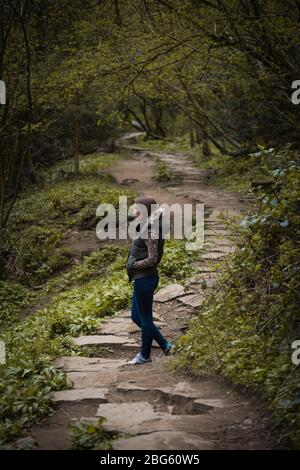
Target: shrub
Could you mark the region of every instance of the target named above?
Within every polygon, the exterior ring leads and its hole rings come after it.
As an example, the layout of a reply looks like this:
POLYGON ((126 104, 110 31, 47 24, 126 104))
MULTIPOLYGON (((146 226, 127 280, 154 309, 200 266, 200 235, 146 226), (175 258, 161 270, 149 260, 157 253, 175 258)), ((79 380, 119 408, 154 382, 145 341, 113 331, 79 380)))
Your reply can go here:
POLYGON ((299 369, 291 361, 291 343, 300 337, 299 306, 300 278, 300 249, 299 245, 300 227, 300 165, 286 152, 279 154, 262 150, 256 158, 266 159, 262 164, 268 169, 273 182, 267 193, 259 190, 257 195, 258 211, 238 223, 236 220, 230 223, 236 234, 237 251, 224 261, 224 269, 216 289, 201 308, 199 314, 191 320, 188 331, 178 342, 174 366, 179 368, 183 366, 216 373, 222 373, 236 383, 250 386, 261 393, 268 401, 273 412, 274 425, 279 432, 283 441, 299 448, 300 442, 300 418, 299 369))

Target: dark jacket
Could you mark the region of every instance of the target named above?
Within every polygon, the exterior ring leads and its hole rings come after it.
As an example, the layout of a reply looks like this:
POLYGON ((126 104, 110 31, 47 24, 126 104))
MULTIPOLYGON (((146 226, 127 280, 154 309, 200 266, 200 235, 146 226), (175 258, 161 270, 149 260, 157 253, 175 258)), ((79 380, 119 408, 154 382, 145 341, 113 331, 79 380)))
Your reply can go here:
POLYGON ((165 239, 163 237, 163 225, 162 220, 164 209, 159 207, 147 219, 140 229, 139 235, 132 241, 128 254, 126 262, 126 268, 129 280, 129 282, 138 278, 158 274, 157 267, 162 258, 165 239), (158 238, 149 245, 149 241, 154 232, 156 234, 158 229, 158 238), (142 263, 138 266, 140 260, 144 260, 147 262, 142 263), (147 239, 142 238, 142 234, 146 234, 147 239), (151 252, 149 255, 149 247, 151 247, 151 252), (155 248, 155 254, 154 251, 154 246, 155 248))

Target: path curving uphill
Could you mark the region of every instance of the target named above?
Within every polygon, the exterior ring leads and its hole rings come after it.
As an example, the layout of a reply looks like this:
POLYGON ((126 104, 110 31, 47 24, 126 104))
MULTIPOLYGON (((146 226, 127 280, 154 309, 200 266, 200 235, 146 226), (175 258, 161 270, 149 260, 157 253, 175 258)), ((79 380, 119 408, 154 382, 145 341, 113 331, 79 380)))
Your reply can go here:
MULTIPOLYGON (((139 350, 139 330, 131 321, 129 310, 124 311, 101 322, 101 328, 94 334, 73 339, 74 343, 80 347, 91 345, 100 350, 96 357, 61 357, 56 362, 56 366, 63 369, 73 384, 73 389, 54 393, 53 399, 57 404, 57 413, 34 429, 33 436, 40 449, 66 449, 71 447, 69 435, 69 424, 71 417, 82 418, 93 422, 101 416, 106 417, 105 428, 118 432, 129 433, 133 435, 113 441, 113 448, 120 450, 149 450, 168 449, 172 450, 209 449, 269 449, 275 446, 266 426, 267 418, 260 403, 255 399, 233 390, 229 385, 219 379, 205 376, 192 376, 186 372, 172 372, 168 366, 169 358, 163 355, 155 343, 152 354, 152 363, 141 366, 126 364, 128 360, 139 350), (111 349, 110 355, 101 353, 103 347, 111 349)), ((205 235, 206 249, 199 261, 194 263, 198 273, 183 284, 172 284, 156 291, 154 306, 154 317, 157 324, 168 338, 175 341, 185 330, 189 319, 201 306, 207 292, 212 289, 218 278, 216 263, 235 249, 227 237, 227 229, 218 218, 219 213, 231 215, 245 212, 247 200, 239 195, 214 188, 207 184, 207 171, 198 169, 186 156, 155 152, 127 146, 128 157, 110 170, 120 185, 128 185, 140 194, 154 197, 159 203, 177 204, 200 202, 205 204, 205 235), (176 184, 157 183, 153 178, 157 158, 162 160, 178 178, 176 184), (206 283, 207 290, 201 289, 202 282, 206 283)))

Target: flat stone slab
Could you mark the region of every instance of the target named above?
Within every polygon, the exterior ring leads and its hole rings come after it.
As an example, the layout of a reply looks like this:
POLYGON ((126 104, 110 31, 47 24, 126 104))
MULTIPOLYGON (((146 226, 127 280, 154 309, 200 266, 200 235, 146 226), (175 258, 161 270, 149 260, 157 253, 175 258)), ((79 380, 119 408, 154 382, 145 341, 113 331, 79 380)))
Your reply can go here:
MULTIPOLYGON (((116 322, 120 322, 120 323, 124 321, 124 319, 128 319, 128 324, 132 324, 131 316, 131 312, 130 311, 126 311, 116 316, 111 318, 112 321, 116 322)), ((165 324, 164 319, 157 314, 158 313, 153 312, 153 318, 155 321, 159 321, 165 324)), ((107 319, 108 320, 103 320, 103 322, 107 322, 106 323, 110 321, 110 319, 107 319)))
POLYGON ((224 247, 222 246, 229 247, 234 246, 230 240, 223 238, 223 236, 220 236, 220 237, 213 235, 215 236, 210 235, 212 236, 207 236, 205 240, 204 247, 209 246, 216 245, 219 247, 224 247))
POLYGON ((202 273, 214 273, 218 271, 215 266, 211 265, 201 265, 197 266, 194 266, 197 272, 202 273))
POLYGON ((196 287, 194 286, 199 286, 198 289, 201 289, 201 286, 204 286, 204 290, 206 285, 206 288, 212 288, 217 282, 217 277, 204 277, 203 275, 202 279, 198 274, 199 277, 192 278, 186 281, 186 285, 189 286, 196 287))
POLYGON ((164 287, 157 292, 154 296, 154 301, 159 302, 166 302, 175 298, 183 294, 184 294, 185 290, 183 286, 179 284, 171 284, 169 285, 164 287))
POLYGON ((128 323, 130 322, 129 317, 119 316, 111 316, 113 317, 103 318, 105 319, 101 320, 100 326, 101 328, 101 325, 111 324, 124 323, 128 323))
POLYGON ((119 345, 127 347, 128 346, 138 346, 138 344, 132 339, 127 336, 107 335, 89 335, 85 336, 82 336, 72 339, 73 344, 78 346, 91 345, 97 345, 110 346, 119 345))
POLYGON ((193 402, 193 411, 200 413, 206 413, 210 411, 214 408, 223 408, 225 405, 222 399, 204 399, 199 397, 200 391, 192 386, 187 382, 180 382, 174 386, 156 387, 144 385, 135 384, 130 382, 125 382, 118 384, 117 391, 124 392, 134 391, 141 392, 158 392, 165 396, 165 398, 175 400, 184 398, 193 402))
POLYGON ((127 333, 130 333, 131 334, 140 332, 141 330, 136 324, 132 323, 133 324, 128 325, 127 329, 127 333))
POLYGON ((127 438, 120 439, 113 441, 112 446, 114 450, 179 450, 212 450, 217 448, 214 443, 203 439, 196 434, 178 432, 176 431, 157 431, 159 432, 154 432, 143 435, 127 438))
POLYGON ((228 235, 228 230, 221 229, 215 228, 210 227, 209 230, 207 227, 204 231, 204 237, 208 236, 206 235, 211 235, 215 236, 220 235, 228 235))
POLYGON ((224 258, 222 257, 226 256, 226 253, 222 252, 210 252, 206 253, 205 252, 202 256, 201 254, 201 258, 204 259, 214 260, 224 258))
MULTIPOLYGON (((145 401, 139 401, 141 402, 119 403, 107 403, 97 409, 96 417, 105 417, 107 421, 106 424, 112 429, 123 431, 126 431, 133 426, 137 426, 146 421, 158 418, 161 414, 155 413, 151 404, 145 401)), ((130 432, 136 432, 132 428, 130 432)))
POLYGON ((211 418, 209 414, 193 415, 172 415, 168 413, 155 412, 150 404, 144 400, 139 402, 121 403, 108 403, 100 404, 97 412, 96 417, 104 416, 106 419, 104 426, 107 430, 114 431, 137 433, 143 434, 158 431, 178 431, 186 433, 193 432, 199 432, 200 429, 206 430, 208 426, 212 424, 211 418))
POLYGON ((62 357, 58 358, 55 362, 56 367, 64 369, 65 372, 100 372, 104 369, 113 370, 117 370, 121 368, 125 363, 126 365, 126 360, 120 359, 94 358, 75 356, 70 357, 62 357))
POLYGON ((194 400, 194 405, 196 405, 196 409, 198 404, 201 408, 204 404, 204 406, 207 406, 211 408, 223 408, 226 406, 223 400, 221 399, 203 399, 201 398, 194 400))
POLYGON ((202 293, 198 294, 193 294, 186 296, 180 297, 179 296, 178 301, 186 305, 188 305, 194 307, 200 307, 204 301, 205 299, 205 295, 202 293))
POLYGON ((111 335, 124 336, 128 337, 128 329, 130 325, 130 321, 126 321, 122 322, 113 322, 109 323, 109 322, 105 323, 100 329, 101 334, 107 335, 111 335))
POLYGON ((109 390, 108 388, 84 388, 82 389, 73 389, 54 392, 51 398, 54 402, 59 403, 67 402, 70 403, 77 403, 85 401, 89 401, 94 400, 98 402, 105 403, 108 401, 105 397, 109 390))
MULTIPOLYGON (((153 318, 157 326, 158 322, 163 326, 167 325, 167 323, 164 319, 164 318, 154 311, 153 314, 153 318)), ((156 307, 157 306, 154 306, 154 310, 156 307)))
POLYGON ((190 398, 195 398, 195 397, 199 398, 199 391, 194 388, 187 382, 181 382, 173 386, 157 387, 153 387, 153 385, 148 386, 145 384, 138 384, 130 382, 122 382, 117 386, 117 390, 122 391, 151 391, 155 390, 162 391, 171 396, 179 396, 177 395, 184 396, 190 398))
MULTIPOLYGON (((134 323, 132 321, 128 322, 120 322, 110 323, 112 324, 107 323, 101 328, 100 332, 101 334, 110 335, 126 336, 128 339, 128 334, 131 334, 136 333, 141 331, 139 327, 134 323)), ((166 323, 155 321, 156 327, 160 328, 165 325, 166 325, 166 323)))
POLYGON ((131 311, 129 310, 125 310, 127 311, 124 311, 114 318, 126 318, 131 317, 131 311))
MULTIPOLYGON (((127 329, 127 332, 131 334, 136 333, 142 332, 141 331, 141 330, 137 325, 133 324, 131 325, 129 325, 127 329)), ((164 323, 160 323, 162 322, 155 321, 155 325, 156 325, 158 329, 160 329, 167 324, 164 323)))
POLYGON ((110 385, 115 384, 118 376, 118 371, 115 369, 108 370, 110 369, 103 368, 103 371, 91 372, 67 372, 67 378, 71 381, 73 385, 73 389, 97 388, 101 389, 105 388, 110 385))
POLYGON ((233 246, 229 245, 215 243, 211 243, 210 246, 207 247, 209 250, 227 254, 228 253, 232 253, 236 250, 235 249, 233 246))
POLYGON ((139 392, 158 392, 163 395, 167 398, 174 400, 183 398, 194 401, 197 399, 196 407, 198 412, 207 412, 213 407, 208 403, 203 403, 206 401, 199 398, 199 391, 186 382, 181 382, 174 386, 170 386, 156 387, 144 385, 135 384, 130 382, 125 382, 118 384, 117 391, 124 392, 136 391, 139 392))

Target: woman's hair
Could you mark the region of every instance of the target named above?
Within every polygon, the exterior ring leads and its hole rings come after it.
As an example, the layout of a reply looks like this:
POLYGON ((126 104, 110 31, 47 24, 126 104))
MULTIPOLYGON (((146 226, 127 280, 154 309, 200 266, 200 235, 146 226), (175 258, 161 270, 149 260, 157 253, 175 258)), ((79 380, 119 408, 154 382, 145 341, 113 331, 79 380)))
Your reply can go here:
POLYGON ((146 207, 148 216, 149 217, 154 210, 158 207, 158 204, 155 199, 154 199, 150 197, 139 197, 134 200, 134 202, 137 204, 142 204, 146 207))

